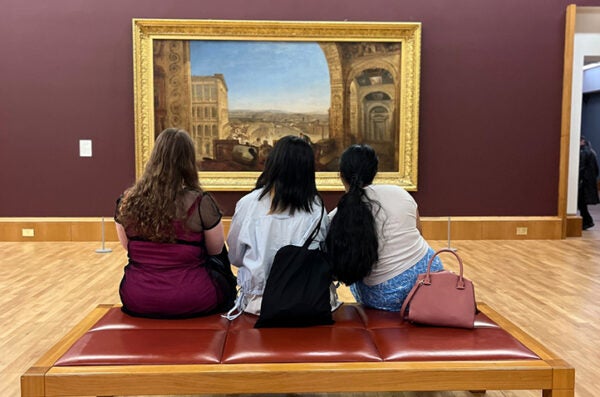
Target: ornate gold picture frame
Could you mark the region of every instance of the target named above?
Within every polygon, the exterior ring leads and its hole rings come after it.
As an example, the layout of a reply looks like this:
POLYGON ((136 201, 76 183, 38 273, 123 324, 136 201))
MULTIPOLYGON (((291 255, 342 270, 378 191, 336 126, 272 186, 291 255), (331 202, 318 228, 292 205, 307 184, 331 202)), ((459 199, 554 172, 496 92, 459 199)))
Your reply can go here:
POLYGON ((211 20, 173 20, 133 19, 136 176, 140 176, 151 152, 155 137, 163 128, 174 127, 186 129, 195 141, 202 185, 207 190, 249 190, 253 188, 266 156, 279 137, 291 134, 303 135, 313 143, 317 165, 317 185, 320 190, 343 190, 337 171, 338 156, 351 143, 367 143, 374 147, 381 161, 376 182, 400 185, 408 190, 417 190, 418 125, 421 23, 259 21, 211 20))

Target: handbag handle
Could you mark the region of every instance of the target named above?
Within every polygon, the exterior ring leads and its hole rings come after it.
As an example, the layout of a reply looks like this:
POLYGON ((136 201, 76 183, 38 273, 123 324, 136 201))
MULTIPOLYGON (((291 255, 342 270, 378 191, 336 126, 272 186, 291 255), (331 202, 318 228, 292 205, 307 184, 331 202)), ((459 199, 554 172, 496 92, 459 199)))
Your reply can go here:
POLYGON ((457 289, 464 289, 465 285, 463 275, 463 264, 462 260, 454 250, 449 249, 440 249, 432 256, 428 262, 426 275, 423 281, 423 284, 430 285, 431 283, 430 271, 432 263, 436 256, 437 256, 441 253, 446 252, 451 253, 455 256, 458 261, 459 265, 459 278, 457 284, 457 289))

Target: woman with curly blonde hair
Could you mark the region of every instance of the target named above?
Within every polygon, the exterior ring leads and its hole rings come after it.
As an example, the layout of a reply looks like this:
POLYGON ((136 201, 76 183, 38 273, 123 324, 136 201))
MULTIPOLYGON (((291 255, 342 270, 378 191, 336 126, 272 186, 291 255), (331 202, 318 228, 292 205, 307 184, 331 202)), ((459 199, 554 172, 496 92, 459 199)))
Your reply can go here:
POLYGON ((125 268, 119 291, 125 312, 132 315, 161 318, 189 317, 206 314, 219 310, 224 298, 223 293, 213 281, 204 266, 208 256, 219 254, 223 248, 224 236, 220 210, 212 197, 200 188, 193 141, 186 131, 170 127, 159 134, 143 174, 135 184, 124 192, 117 202, 115 218, 119 240, 128 253, 129 262, 125 268))

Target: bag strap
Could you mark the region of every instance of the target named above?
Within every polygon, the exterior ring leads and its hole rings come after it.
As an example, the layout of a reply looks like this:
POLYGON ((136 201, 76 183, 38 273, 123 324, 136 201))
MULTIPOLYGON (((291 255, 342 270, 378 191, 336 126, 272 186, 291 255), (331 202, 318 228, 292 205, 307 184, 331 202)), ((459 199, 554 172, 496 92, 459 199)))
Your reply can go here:
POLYGON ((431 279, 430 274, 431 266, 435 257, 441 253, 446 252, 451 253, 455 256, 458 261, 459 265, 459 278, 457 284, 457 289, 464 289, 465 285, 463 275, 463 264, 462 260, 457 253, 453 250, 447 248, 439 250, 432 256, 428 262, 426 275, 423 281, 423 284, 430 285, 431 283, 431 279))
POLYGON ((410 291, 403 303, 403 304, 400 311, 400 321, 403 322, 405 317, 406 310, 415 293, 423 283, 424 280, 419 281, 421 282, 416 283, 410 291))
POLYGON ((324 204, 322 200, 321 201, 321 212, 318 223, 309 236, 303 245, 304 248, 308 248, 316 236, 317 236, 320 229, 321 223, 324 213, 324 204))

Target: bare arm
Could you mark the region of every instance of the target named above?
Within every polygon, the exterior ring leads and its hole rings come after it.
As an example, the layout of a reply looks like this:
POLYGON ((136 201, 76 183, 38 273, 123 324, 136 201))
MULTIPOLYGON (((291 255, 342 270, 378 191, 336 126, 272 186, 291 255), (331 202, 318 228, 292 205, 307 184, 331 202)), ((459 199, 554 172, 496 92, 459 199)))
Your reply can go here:
POLYGON ((127 252, 128 244, 128 239, 124 228, 121 224, 117 223, 115 223, 118 237, 121 244, 127 252))
POLYGON ((222 252, 224 241, 224 231, 222 221, 218 221, 220 222, 214 227, 208 230, 204 231, 206 247, 209 255, 216 255, 222 252))

